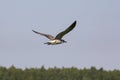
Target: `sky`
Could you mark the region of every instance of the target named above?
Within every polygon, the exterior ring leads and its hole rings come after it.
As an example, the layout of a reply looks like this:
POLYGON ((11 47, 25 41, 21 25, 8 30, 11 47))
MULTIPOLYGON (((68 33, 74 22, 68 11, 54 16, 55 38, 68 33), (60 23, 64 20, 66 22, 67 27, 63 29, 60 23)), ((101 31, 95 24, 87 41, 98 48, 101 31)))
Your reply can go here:
POLYGON ((89 68, 92 66, 94 66, 99 69, 101 67, 107 70, 111 70, 118 69, 120 70, 120 4, 119 6, 120 0, 0 0, 0 66, 10 67, 12 65, 19 68, 23 68, 40 67, 44 65, 46 68, 53 67, 76 67, 81 69, 82 68, 89 68), (64 30, 76 20, 77 24, 73 31, 72 31, 64 36, 63 39, 67 41, 67 43, 62 43, 64 44, 49 46, 42 43, 49 41, 48 39, 42 36, 36 34, 31 31, 34 30, 44 33, 50 34, 55 36, 60 32, 64 30))

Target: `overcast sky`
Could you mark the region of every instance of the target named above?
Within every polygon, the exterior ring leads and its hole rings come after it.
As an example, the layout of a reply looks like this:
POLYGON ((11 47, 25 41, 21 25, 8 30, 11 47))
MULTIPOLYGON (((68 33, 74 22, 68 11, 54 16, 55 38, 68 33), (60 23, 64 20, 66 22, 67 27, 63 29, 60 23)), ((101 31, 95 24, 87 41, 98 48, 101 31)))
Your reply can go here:
POLYGON ((0 66, 11 67, 9 66, 13 65, 20 68, 41 67, 43 64, 46 68, 55 66, 58 67, 70 67, 85 68, 83 67, 89 68, 94 65, 97 69, 102 67, 107 70, 120 69, 120 0, 0 0, 0 66), (48 41, 48 39, 42 36, 40 36, 32 32, 32 28, 33 29, 37 31, 49 34, 54 35, 54 36, 65 29, 75 21, 76 20, 77 20, 77 24, 73 31, 63 37, 63 39, 67 41, 67 43, 62 44, 58 45, 50 46, 43 44, 44 43, 48 41))

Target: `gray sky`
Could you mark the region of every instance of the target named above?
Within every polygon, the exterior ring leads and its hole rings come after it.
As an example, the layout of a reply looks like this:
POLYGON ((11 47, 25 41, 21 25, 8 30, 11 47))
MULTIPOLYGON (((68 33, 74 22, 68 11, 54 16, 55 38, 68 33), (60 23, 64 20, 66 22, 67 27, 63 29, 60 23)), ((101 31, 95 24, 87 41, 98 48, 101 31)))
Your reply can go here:
POLYGON ((89 68, 92 66, 99 68, 103 67, 104 69, 111 70, 116 69, 120 69, 120 0, 0 0, 0 65, 3 66, 8 67, 12 65, 13 65, 20 68, 33 67, 40 67, 43 65, 46 67, 55 67, 53 66, 62 67, 71 67, 73 66, 79 68, 85 68, 83 67, 89 68), (37 31, 50 34, 55 36, 58 32, 62 31, 68 27, 74 20, 77 20, 77 24, 74 30, 62 38, 68 42, 60 45, 51 46, 45 45, 43 43, 48 41, 48 39, 38 35, 32 32, 32 28, 33 29, 37 31))

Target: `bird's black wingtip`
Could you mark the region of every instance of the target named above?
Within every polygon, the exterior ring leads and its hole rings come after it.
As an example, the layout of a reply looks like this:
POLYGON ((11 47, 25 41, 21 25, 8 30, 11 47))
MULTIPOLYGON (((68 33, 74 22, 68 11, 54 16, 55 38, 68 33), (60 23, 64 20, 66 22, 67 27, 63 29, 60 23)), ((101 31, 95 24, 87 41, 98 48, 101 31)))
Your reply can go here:
POLYGON ((35 33, 39 33, 34 30, 31 30, 35 33))
POLYGON ((31 31, 35 32, 37 31, 33 30, 31 31))
POLYGON ((76 25, 77 21, 75 20, 73 23, 73 25, 76 25))
POLYGON ((76 19, 74 22, 75 23, 77 23, 76 19))
POLYGON ((73 23, 73 25, 76 25, 77 21, 75 20, 73 23))

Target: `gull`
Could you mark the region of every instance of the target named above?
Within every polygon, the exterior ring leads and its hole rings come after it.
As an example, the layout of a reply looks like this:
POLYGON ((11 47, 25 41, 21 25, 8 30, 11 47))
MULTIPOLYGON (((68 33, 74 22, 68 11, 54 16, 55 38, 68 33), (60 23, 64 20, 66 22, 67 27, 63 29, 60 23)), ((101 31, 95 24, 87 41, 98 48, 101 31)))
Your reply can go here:
POLYGON ((77 21, 74 21, 68 28, 61 32, 56 35, 56 37, 53 37, 53 36, 49 34, 45 34, 40 32, 38 32, 34 30, 32 30, 34 33, 44 36, 50 40, 51 41, 45 43, 43 44, 54 45, 64 43, 68 42, 62 39, 62 37, 66 34, 70 32, 72 29, 73 31, 73 29, 76 25, 77 21))

